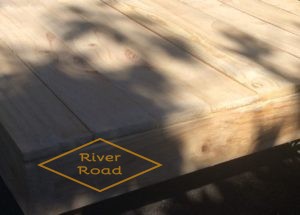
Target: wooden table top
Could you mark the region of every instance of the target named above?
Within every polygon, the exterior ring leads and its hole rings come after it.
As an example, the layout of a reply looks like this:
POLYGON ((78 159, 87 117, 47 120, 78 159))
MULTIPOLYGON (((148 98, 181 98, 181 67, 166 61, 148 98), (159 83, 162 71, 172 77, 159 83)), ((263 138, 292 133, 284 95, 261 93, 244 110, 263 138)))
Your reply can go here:
MULTIPOLYGON (((0 4, 0 119, 2 127, 14 141, 25 159, 30 160, 59 151, 66 147, 83 144, 85 140, 99 137, 114 139, 172 126, 192 120, 219 117, 239 108, 251 109, 248 114, 257 113, 257 107, 274 102, 287 102, 282 98, 289 98, 287 103, 291 104, 294 111, 292 117, 298 123, 300 70, 300 2, 293 0, 282 1, 278 0, 140 0, 108 0, 44 1, 24 0, 22 1, 5 1, 0 4)), ((279 103, 278 113, 286 111, 279 103)), ((258 119, 252 118, 248 120, 262 120, 264 116, 258 119)))

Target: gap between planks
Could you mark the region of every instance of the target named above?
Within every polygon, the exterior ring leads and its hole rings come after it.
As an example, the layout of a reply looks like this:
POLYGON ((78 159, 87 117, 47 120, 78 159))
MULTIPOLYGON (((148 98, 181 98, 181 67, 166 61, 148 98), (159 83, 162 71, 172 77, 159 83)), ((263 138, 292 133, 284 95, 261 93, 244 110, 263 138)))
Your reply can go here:
MULTIPOLYGON (((199 22, 199 26, 190 19, 186 20, 180 19, 182 16, 173 15, 170 11, 176 11, 177 4, 172 2, 167 6, 173 9, 166 12, 163 3, 154 3, 154 1, 140 0, 142 1, 104 1, 108 4, 135 20, 135 21, 157 33, 165 38, 171 33, 188 41, 196 48, 192 50, 197 58, 206 62, 211 66, 222 72, 248 87, 261 95, 270 95, 279 89, 287 93, 293 93, 295 85, 300 83, 297 79, 299 71, 297 67, 300 62, 300 60, 278 49, 271 49, 271 55, 261 59, 250 59, 246 56, 236 54, 228 51, 224 47, 231 45, 228 41, 212 28, 210 23, 216 23, 215 19, 208 15, 198 13, 198 19, 194 18, 199 22), (159 24, 153 25, 143 21, 143 19, 135 18, 139 16, 146 17, 152 17, 151 21, 159 24), (264 81, 257 84, 248 79, 247 74, 252 74, 249 78, 254 78, 259 80, 263 77, 264 81), (212 31, 212 35, 208 36, 202 33, 212 31), (202 55, 201 50, 205 50, 205 55, 202 55), (271 70, 276 70, 275 73, 271 70)), ((184 8, 181 13, 188 12, 188 8, 184 8)), ((254 47, 258 45, 265 46, 265 44, 256 44, 255 42, 254 47)), ((171 42, 176 45, 176 40, 171 42)), ((229 29, 234 32, 236 29, 229 29)), ((184 18, 190 18, 188 16, 184 18)), ((260 47, 255 48, 259 49, 260 47)))

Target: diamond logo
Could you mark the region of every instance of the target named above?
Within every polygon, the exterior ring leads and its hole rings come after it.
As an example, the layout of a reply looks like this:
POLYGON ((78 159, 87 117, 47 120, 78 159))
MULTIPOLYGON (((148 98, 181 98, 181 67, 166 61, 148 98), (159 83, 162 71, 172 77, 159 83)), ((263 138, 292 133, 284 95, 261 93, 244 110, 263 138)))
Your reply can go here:
POLYGON ((140 176, 158 168, 163 165, 151 159, 116 144, 101 138, 97 139, 54 157, 37 165, 40 167, 58 175, 76 183, 98 192, 102 192, 140 176))

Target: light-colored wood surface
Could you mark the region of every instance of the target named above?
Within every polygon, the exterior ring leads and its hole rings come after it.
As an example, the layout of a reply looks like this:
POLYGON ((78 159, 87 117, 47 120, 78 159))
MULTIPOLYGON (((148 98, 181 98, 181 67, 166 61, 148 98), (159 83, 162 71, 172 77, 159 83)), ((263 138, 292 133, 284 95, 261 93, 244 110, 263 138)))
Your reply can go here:
POLYGON ((63 149, 64 145, 72 144, 72 142, 82 141, 86 141, 92 138, 92 134, 88 130, 81 122, 52 92, 52 91, 24 66, 21 61, 15 58, 11 50, 1 44, 0 47, 0 60, 1 64, 0 77, 0 101, 1 105, 0 112, 0 121, 5 130, 9 133, 20 151, 24 155, 24 159, 30 159, 35 156, 44 156, 50 153, 56 153, 63 149))
MULTIPOLYGON (((299 3, 295 0, 288 0, 285 8, 276 0, 203 0, 170 0, 166 1, 152 0, 103 0, 53 1, 16 0, 0 2, 0 145, 2 149, 0 153, 0 173, 27 214, 56 214, 80 207, 188 173, 262 150, 300 138, 300 45, 299 26, 300 16, 292 6, 299 3), (37 163, 97 137, 107 138, 120 145, 162 163, 164 167, 110 190, 101 195, 37 167, 37 163)), ((132 160, 125 160, 127 166, 135 166, 132 160)), ((63 166, 71 165, 69 159, 63 166)), ((106 150, 99 146, 98 150, 106 150)))
MULTIPOLYGON (((21 166, 25 165, 25 175, 30 173, 31 177, 19 178, 18 183, 26 179, 27 187, 30 191, 30 199, 27 199, 28 214, 58 214, 62 212, 84 206, 149 185, 169 179, 204 168, 212 167, 217 164, 262 150, 270 148, 288 141, 300 138, 300 127, 299 118, 294 116, 299 116, 299 94, 292 95, 257 103, 232 110, 223 111, 209 115, 209 116, 178 124, 162 129, 157 129, 124 138, 113 140, 113 142, 139 153, 161 162, 164 166, 148 174, 141 176, 136 179, 100 194, 74 183, 69 182, 57 175, 41 171, 34 162, 23 164, 21 166), (41 199, 41 192, 44 194, 41 199)), ((0 162, 6 157, 6 162, 11 160, 6 154, 0 157, 0 162)), ((70 165, 69 159, 63 161, 62 166, 70 165)), ((20 168, 20 163, 13 163, 13 169, 20 168)), ((93 148, 92 152, 104 150, 99 146, 98 148, 93 148)), ((134 161, 129 161, 126 165, 135 166, 134 161)))
POLYGON ((280 93, 286 92, 289 93, 293 92, 295 84, 299 84, 299 59, 277 49, 254 37, 250 34, 245 33, 237 28, 234 28, 228 24, 209 15, 202 12, 197 11, 193 14, 188 14, 190 8, 184 5, 179 5, 173 2, 169 3, 162 3, 158 1, 143 0, 143 1, 136 0, 134 1, 107 1, 108 4, 126 14, 139 23, 156 32, 160 35, 178 45, 176 38, 180 38, 187 43, 191 44, 188 51, 199 59, 207 63, 261 95, 280 91, 280 93), (182 11, 183 16, 177 11, 182 11), (176 34, 175 38, 169 37, 176 34))
MULTIPOLYGON (((271 24, 277 27, 295 34, 299 36, 300 34, 300 28, 296 26, 298 22, 299 25, 299 16, 297 16, 288 12, 278 8, 259 0, 251 0, 253 1, 245 0, 218 0, 221 2, 254 17, 271 24)), ((284 4, 289 4, 285 2, 284 4)))
MULTIPOLYGON (((45 17, 48 13, 55 14, 52 20, 46 20, 40 24, 44 26, 46 22, 53 33, 61 38, 69 37, 65 35, 72 34, 73 29, 63 28, 64 23, 72 22, 81 24, 80 28, 90 28, 86 35, 64 39, 64 43, 68 44, 78 54, 89 57, 89 61, 98 73, 101 73, 125 91, 129 91, 128 87, 141 85, 145 85, 141 91, 137 88, 132 90, 139 95, 148 99, 158 105, 165 103, 167 111, 173 109, 180 109, 180 114, 184 113, 184 109, 192 109, 188 104, 195 105, 199 109, 203 106, 204 111, 206 108, 204 104, 208 104, 212 108, 231 106, 234 102, 247 97, 252 97, 254 93, 240 84, 227 78, 224 74, 216 71, 160 37, 129 19, 124 19, 123 15, 104 5, 97 7, 97 1, 79 1, 75 4, 71 3, 61 6, 53 5, 54 7, 47 6, 40 15, 45 17), (121 21, 110 27, 112 32, 102 32, 102 28, 106 28, 105 23, 109 23, 112 16, 121 21), (165 93, 160 92, 156 93, 153 88, 158 86, 160 78, 166 80, 165 93), (89 12, 88 18, 78 14, 65 8, 80 7, 81 10, 89 12), (122 43, 107 36, 107 34, 117 34, 125 38, 122 43), (118 79, 123 79, 125 75, 125 81, 118 83, 118 79), (142 75, 133 75, 138 71, 142 75), (155 73, 159 73, 160 77, 156 77, 155 73), (64 9, 66 13, 59 13, 64 9), (133 78, 126 78, 130 74, 133 78), (211 85, 212 78, 215 84, 211 85), (104 44, 108 45, 103 49, 104 44), (198 102, 193 97, 197 97, 198 102), (227 89, 225 92, 223 86, 227 89), (92 48, 89 44, 93 44, 92 48)), ((32 22, 40 17, 32 17, 32 22)), ((32 10, 22 12, 31 14, 32 10)))
MULTIPOLYGON (((52 89, 55 95, 61 99, 66 106, 79 117, 88 129, 95 133, 108 138, 130 132, 140 132, 146 129, 151 129, 155 124, 152 116, 148 113, 138 104, 132 100, 130 95, 114 86, 114 84, 106 78, 96 72, 86 61, 85 56, 70 52, 65 45, 55 38, 55 35, 43 29, 30 18, 32 17, 20 12, 22 11, 26 12, 25 8, 20 8, 16 14, 14 10, 3 10, 0 12, 1 20, 1 37, 30 68, 34 74, 35 74, 52 89), (23 23, 17 18, 17 14, 22 14, 23 18, 23 23), (10 23, 4 17, 9 17, 10 23)), ((193 95, 184 97, 187 104, 191 99, 201 109, 203 104, 193 95)), ((33 11, 26 11, 32 13, 33 11)))
POLYGON ((285 10, 298 16, 300 16, 300 5, 299 1, 293 0, 287 0, 283 1, 279 0, 262 0, 265 2, 278 8, 285 10))
MULTIPOLYGON (((210 15, 214 17, 218 20, 222 20, 227 23, 240 30, 266 42, 272 46, 279 48, 281 50, 286 52, 299 58, 300 56, 300 40, 298 36, 269 24, 252 16, 250 16, 217 0, 205 1, 183 0, 177 2, 182 2, 189 7, 210 15)), ((181 12, 183 17, 186 16, 190 17, 186 11, 186 7, 182 7, 181 8, 179 4, 175 4, 179 13, 181 12)), ((197 12, 194 13, 196 17, 197 12)), ((297 28, 297 26, 294 27, 297 28)))

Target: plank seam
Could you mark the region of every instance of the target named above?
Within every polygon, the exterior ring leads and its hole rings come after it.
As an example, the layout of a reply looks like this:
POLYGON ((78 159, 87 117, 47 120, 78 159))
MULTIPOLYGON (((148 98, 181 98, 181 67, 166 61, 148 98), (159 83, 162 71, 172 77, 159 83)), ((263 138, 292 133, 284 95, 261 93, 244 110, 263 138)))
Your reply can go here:
POLYGON ((290 33, 296 36, 300 36, 299 35, 286 29, 281 27, 281 26, 274 24, 268 21, 263 19, 251 14, 236 7, 225 2, 223 2, 219 0, 217 0, 221 3, 236 10, 240 11, 240 12, 248 15, 265 23, 269 24, 282 30, 290 33))
POLYGON ((166 38, 162 35, 160 34, 143 24, 138 22, 132 18, 128 15, 124 13, 118 9, 112 6, 108 3, 104 1, 102 2, 111 8, 122 14, 139 25, 145 28, 158 36, 164 40, 170 43, 178 48, 183 51, 190 55, 201 62, 215 70, 222 75, 237 83, 242 86, 254 93, 257 94, 257 92, 244 84, 233 78, 211 64, 200 58, 194 54, 190 52, 182 47, 178 46, 177 44, 166 38))
MULTIPOLYGON (((127 95, 130 97, 130 101, 140 107, 140 109, 146 113, 149 117, 154 118, 155 118, 155 115, 148 111, 143 108, 142 107, 140 103, 138 102, 122 89, 122 87, 121 87, 116 84, 109 78, 102 74, 98 72, 97 72, 97 76, 101 77, 103 80, 103 78, 113 86, 119 90, 126 95, 127 95)), ((59 38, 59 40, 70 54, 76 54, 76 48, 71 48, 63 39, 50 29, 46 26, 42 25, 42 23, 39 24, 41 24, 43 29, 52 33, 59 38)), ((86 59, 84 59, 89 67, 96 70, 97 71, 97 70, 90 61, 91 60, 84 58, 86 59)), ((42 6, 46 8, 48 7, 44 4, 46 3, 41 3, 42 6)), ((88 21, 88 20, 80 15, 77 15, 84 19, 88 21)), ((89 129, 89 130, 94 136, 97 134, 93 134, 93 132, 89 129)), ((86 124, 87 128, 89 127, 86 124)), ((35 70, 34 68, 31 69, 35 70)), ((35 72, 33 71, 32 71, 33 73, 35 72)), ((72 113, 74 112, 72 111, 71 111, 72 113)), ((66 103, 65 105, 67 106, 66 103)), ((75 112, 74 114, 76 115, 75 112)))
POLYGON ((45 82, 35 73, 34 68, 33 68, 29 65, 7 44, 1 39, 0 40, 12 53, 20 62, 21 63, 41 82, 42 86, 43 85, 48 89, 61 104, 73 115, 75 115, 74 116, 92 136, 94 136, 93 132, 90 129, 86 123, 84 123, 82 119, 74 113, 60 97, 48 86, 46 82, 45 82))
MULTIPOLYGON (((252 35, 256 40, 261 41, 268 44, 274 48, 286 53, 296 58, 300 59, 300 56, 298 56, 288 51, 281 48, 276 45, 271 44, 273 43, 268 42, 268 40, 262 39, 252 35)), ((244 33, 248 34, 250 33, 246 32, 245 31, 238 28, 231 24, 226 21, 225 21, 206 12, 202 11, 200 11, 200 12, 205 14, 217 20, 227 24, 228 25, 235 29, 244 33)), ((185 5, 188 7, 193 8, 193 9, 198 11, 199 9, 187 4, 183 3, 185 5)), ((296 36, 298 36, 297 34, 296 36)))
POLYGON ((293 15, 295 15, 299 17, 300 17, 299 15, 285 9, 275 5, 273 5, 267 2, 263 1, 261 2, 265 2, 263 3, 267 4, 273 7, 281 10, 293 15))

